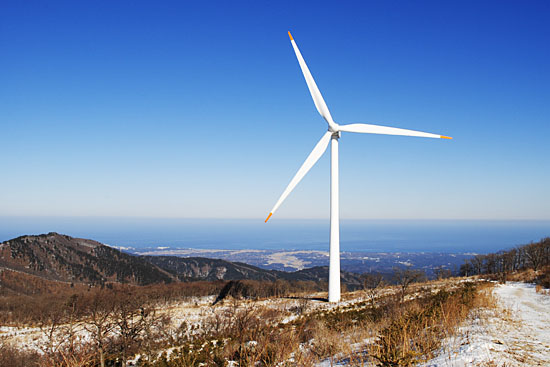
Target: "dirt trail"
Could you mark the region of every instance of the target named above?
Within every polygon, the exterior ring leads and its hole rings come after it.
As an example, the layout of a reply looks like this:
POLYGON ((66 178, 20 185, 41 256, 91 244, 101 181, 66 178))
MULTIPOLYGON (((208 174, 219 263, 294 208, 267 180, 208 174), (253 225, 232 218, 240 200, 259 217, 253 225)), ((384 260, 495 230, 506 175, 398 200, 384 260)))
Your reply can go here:
POLYGON ((508 283, 507 285, 496 287, 495 292, 504 308, 509 310, 512 318, 516 321, 515 327, 510 329, 506 334, 502 335, 505 344, 509 347, 507 351, 517 360, 528 362, 528 365, 535 366, 550 366, 550 296, 536 293, 534 285, 521 283, 508 283))
POLYGON ((530 284, 509 282, 506 284, 496 285, 493 292, 498 302, 498 308, 490 310, 481 310, 470 317, 464 326, 460 328, 458 335, 447 340, 445 350, 436 358, 421 365, 428 367, 497 366, 516 367, 533 366, 550 366, 550 295, 536 293, 534 285, 530 284))

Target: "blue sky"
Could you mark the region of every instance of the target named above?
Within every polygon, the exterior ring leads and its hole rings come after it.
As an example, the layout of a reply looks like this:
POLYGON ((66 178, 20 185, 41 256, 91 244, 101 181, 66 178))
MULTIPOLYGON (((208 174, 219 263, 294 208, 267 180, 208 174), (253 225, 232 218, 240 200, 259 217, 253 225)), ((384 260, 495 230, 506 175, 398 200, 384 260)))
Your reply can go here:
MULTIPOLYGON (((343 218, 550 219, 550 169, 548 143, 550 132, 550 22, 550 3, 543 1, 463 1, 251 2, 15 1, 0 4, 0 216, 124 216, 198 218, 264 218, 307 155, 326 130, 326 123, 316 112, 286 33, 291 30, 337 123, 365 122, 451 135, 453 141, 345 133, 340 141, 341 214, 343 218)), ((325 155, 286 201, 273 218, 328 218, 329 205, 329 154, 325 155)))

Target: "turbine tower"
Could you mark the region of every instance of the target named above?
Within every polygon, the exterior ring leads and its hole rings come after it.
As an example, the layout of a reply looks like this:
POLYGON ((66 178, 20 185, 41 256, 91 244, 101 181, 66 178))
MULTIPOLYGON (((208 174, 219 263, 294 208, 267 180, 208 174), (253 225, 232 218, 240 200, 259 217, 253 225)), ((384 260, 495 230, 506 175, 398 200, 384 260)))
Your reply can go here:
POLYGON ((339 203, 338 148, 340 133, 345 132, 378 134, 451 139, 450 137, 429 133, 411 130, 376 125, 356 123, 355 124, 339 125, 334 121, 324 100, 290 32, 288 32, 293 48, 315 105, 318 111, 328 124, 328 131, 325 133, 301 166, 276 203, 265 221, 266 223, 290 193, 325 152, 330 142, 331 144, 330 226, 329 277, 328 302, 336 302, 340 301, 340 261, 339 238, 339 203))

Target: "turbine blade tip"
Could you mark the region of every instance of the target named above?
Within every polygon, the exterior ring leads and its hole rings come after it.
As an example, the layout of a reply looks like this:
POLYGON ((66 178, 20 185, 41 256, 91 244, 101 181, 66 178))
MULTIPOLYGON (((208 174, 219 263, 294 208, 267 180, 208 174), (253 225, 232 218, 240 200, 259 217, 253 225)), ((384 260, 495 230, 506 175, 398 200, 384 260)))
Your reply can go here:
POLYGON ((452 137, 444 136, 440 136, 441 138, 446 139, 454 139, 452 137))
POLYGON ((269 220, 273 213, 269 213, 269 214, 266 220, 265 221, 266 224, 268 220, 269 220))
POLYGON ((289 30, 288 33, 288 34, 290 38, 290 40, 293 40, 293 38, 289 30))

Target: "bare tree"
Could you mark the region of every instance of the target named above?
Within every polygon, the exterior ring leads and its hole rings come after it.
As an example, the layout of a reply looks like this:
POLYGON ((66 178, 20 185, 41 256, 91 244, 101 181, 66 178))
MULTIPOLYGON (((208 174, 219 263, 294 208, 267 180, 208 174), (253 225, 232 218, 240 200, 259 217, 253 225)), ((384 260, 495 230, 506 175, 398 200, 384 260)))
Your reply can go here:
POLYGON ((541 240, 541 244, 543 248, 544 261, 544 265, 550 265, 550 237, 548 237, 541 240))
POLYGON ((105 367, 105 354, 109 341, 109 336, 114 327, 113 321, 114 303, 112 299, 112 293, 107 293, 103 291, 97 290, 91 294, 91 295, 87 302, 86 310, 89 316, 89 320, 85 325, 85 329, 89 332, 98 349, 100 366, 105 367))
POLYGON ((460 267, 460 274, 463 276, 470 276, 474 274, 474 269, 471 263, 467 258, 462 265, 460 267))
POLYGON ((45 337, 45 343, 41 348, 45 356, 49 358, 54 359, 58 350, 64 342, 64 338, 59 335, 62 333, 61 328, 64 321, 64 311, 58 302, 50 301, 47 308, 46 306, 43 312, 40 316, 38 323, 39 323, 39 327, 45 337))
POLYGON ((151 307, 148 312, 149 312, 148 316, 143 319, 142 343, 144 352, 143 352, 147 362, 151 362, 153 359, 154 351, 160 344, 165 343, 170 344, 171 338, 166 334, 166 330, 170 328, 171 318, 167 315, 163 315, 156 312, 155 308, 151 307))
POLYGON ((378 298, 380 289, 384 286, 384 280, 382 274, 378 273, 367 273, 362 276, 363 278, 363 287, 372 305, 374 307, 376 298, 378 298))
POLYGON ((519 246, 516 248, 517 252, 516 254, 517 258, 517 266, 518 270, 521 270, 526 268, 527 267, 526 262, 527 262, 527 258, 525 254, 525 246, 519 246))
POLYGON ((425 274, 423 271, 414 269, 410 266, 406 268, 402 268, 394 267, 394 273, 393 278, 400 287, 401 289, 401 302, 403 302, 406 294, 407 290, 412 283, 420 281, 425 279, 425 274))
MULTIPOLYGON (((92 365, 95 356, 95 352, 92 345, 88 344, 81 344, 71 349, 67 346, 66 348, 61 348, 58 353, 59 355, 59 360, 51 367, 86 367, 92 365)), ((43 367, 49 367, 48 365, 43 367)))
POLYGON ((140 347, 143 340, 143 334, 147 326, 155 316, 154 308, 146 303, 144 299, 128 289, 118 293, 114 311, 114 326, 119 338, 118 346, 120 351, 120 358, 124 367, 131 352, 135 352, 140 347))
POLYGON ((484 255, 476 255, 471 259, 471 263, 473 267, 475 275, 476 274, 482 274, 485 257, 484 255))
POLYGON ((452 276, 452 271, 442 266, 438 266, 434 271, 435 274, 438 280, 449 278, 452 276))
POLYGON ((543 263, 544 259, 544 248, 541 243, 532 243, 524 247, 525 254, 533 270, 537 271, 543 263))
POLYGON ((71 294, 63 306, 64 314, 64 323, 61 328, 63 336, 67 343, 66 348, 66 353, 71 354, 76 354, 76 349, 75 342, 78 333, 81 328, 82 324, 79 315, 82 307, 81 300, 77 294, 71 294))

